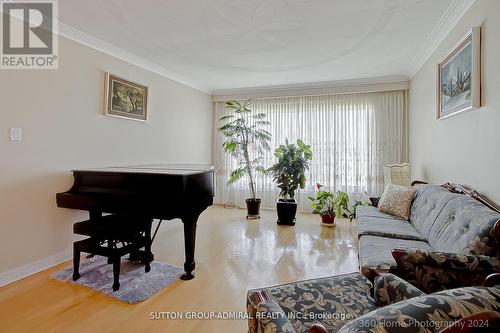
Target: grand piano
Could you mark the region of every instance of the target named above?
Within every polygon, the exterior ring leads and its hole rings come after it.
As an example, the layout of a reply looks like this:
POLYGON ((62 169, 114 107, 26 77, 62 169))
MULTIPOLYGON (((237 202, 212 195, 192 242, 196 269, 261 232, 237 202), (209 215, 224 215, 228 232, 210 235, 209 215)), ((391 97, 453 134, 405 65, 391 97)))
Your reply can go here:
MULTIPOLYGON (((194 278, 193 272, 195 268, 195 244, 197 220, 200 214, 213 203, 215 183, 213 166, 206 165, 168 164, 161 165, 148 165, 125 167, 115 167, 73 170, 74 184, 68 191, 56 194, 57 205, 61 207, 88 211, 90 220, 98 220, 105 213, 127 216, 138 221, 167 220, 178 218, 182 220, 184 229, 185 259, 184 268, 185 272, 180 279, 187 280, 194 278)), ((152 242, 151 233, 149 229, 148 236, 148 242, 152 242)))

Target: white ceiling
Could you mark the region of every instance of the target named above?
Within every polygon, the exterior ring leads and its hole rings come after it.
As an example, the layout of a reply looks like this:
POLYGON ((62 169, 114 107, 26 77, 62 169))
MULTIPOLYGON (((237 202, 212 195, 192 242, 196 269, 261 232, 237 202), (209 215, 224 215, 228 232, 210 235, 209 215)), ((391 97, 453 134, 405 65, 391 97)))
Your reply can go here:
POLYGON ((311 83, 368 78, 395 77, 410 77, 414 71, 416 55, 420 55, 451 5, 460 0, 141 0, 59 0, 59 18, 62 23, 157 65, 170 73, 184 77, 209 91, 241 88, 311 83))

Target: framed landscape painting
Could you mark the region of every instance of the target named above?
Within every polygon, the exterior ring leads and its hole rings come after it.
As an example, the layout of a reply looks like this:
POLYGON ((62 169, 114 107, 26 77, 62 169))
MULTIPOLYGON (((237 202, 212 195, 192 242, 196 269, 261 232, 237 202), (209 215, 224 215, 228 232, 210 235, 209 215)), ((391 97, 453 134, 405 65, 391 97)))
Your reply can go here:
POLYGON ((437 119, 442 119, 460 112, 472 110, 480 106, 480 73, 481 69, 480 60, 480 27, 473 27, 468 31, 441 62, 437 65, 437 119))
POLYGON ((106 73, 106 100, 105 111, 107 115, 124 118, 142 121, 147 121, 148 117, 148 87, 123 79, 109 73, 106 73))

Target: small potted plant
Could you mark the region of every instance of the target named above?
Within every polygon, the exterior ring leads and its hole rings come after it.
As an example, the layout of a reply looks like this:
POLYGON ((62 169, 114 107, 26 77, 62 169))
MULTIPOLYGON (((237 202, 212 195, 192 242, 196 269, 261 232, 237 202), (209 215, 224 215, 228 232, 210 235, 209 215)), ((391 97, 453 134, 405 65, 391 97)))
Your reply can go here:
POLYGON ((321 217, 323 226, 335 226, 335 216, 342 217, 349 219, 350 223, 355 218, 357 205, 370 205, 369 201, 356 200, 352 207, 349 207, 350 200, 348 194, 342 191, 338 191, 337 194, 323 190, 323 185, 317 183, 316 186, 317 190, 316 197, 309 197, 313 210, 313 214, 319 214, 321 217))
POLYGON ((276 181, 280 190, 280 197, 277 202, 278 225, 295 225, 295 219, 297 208, 297 204, 294 198, 296 190, 305 188, 305 172, 309 167, 309 162, 312 158, 312 154, 311 147, 299 139, 296 144, 289 144, 287 139, 285 145, 280 145, 275 151, 275 155, 278 159, 277 163, 267 170, 273 176, 273 180, 276 181))
POLYGON ((313 214, 317 214, 321 216, 323 226, 335 226, 335 216, 342 216, 343 210, 343 205, 342 198, 338 196, 331 192, 323 190, 323 186, 317 182, 316 186, 317 190, 316 197, 308 197, 311 201, 311 206, 313 209, 313 214))
POLYGON ((231 184, 245 177, 248 177, 251 198, 246 199, 247 211, 247 218, 259 218, 260 207, 261 199, 257 198, 255 184, 255 172, 266 172, 265 168, 260 165, 264 151, 270 150, 269 142, 271 138, 271 134, 264 128, 270 124, 265 119, 265 113, 259 113, 252 116, 249 107, 252 101, 248 100, 242 102, 234 101, 226 101, 225 108, 233 113, 222 117, 221 116, 220 121, 225 123, 217 130, 223 134, 226 140, 222 145, 225 152, 233 157, 237 164, 237 168, 230 173, 228 183, 231 184))

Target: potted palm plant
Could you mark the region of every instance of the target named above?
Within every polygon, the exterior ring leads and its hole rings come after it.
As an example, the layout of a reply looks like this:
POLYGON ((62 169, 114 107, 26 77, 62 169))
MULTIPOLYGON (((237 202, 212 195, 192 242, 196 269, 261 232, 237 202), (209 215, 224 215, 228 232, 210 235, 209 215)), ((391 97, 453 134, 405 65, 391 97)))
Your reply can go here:
POLYGON ((280 145, 275 151, 275 155, 278 159, 277 163, 267 170, 272 174, 274 182, 276 181, 280 190, 280 197, 277 202, 277 209, 278 219, 277 223, 280 225, 294 225, 297 208, 297 204, 294 198, 297 189, 305 187, 305 172, 309 167, 309 162, 312 158, 311 146, 307 145, 301 140, 297 140, 297 144, 289 144, 287 139, 285 145, 280 145))
POLYGON ((251 100, 239 101, 232 100, 225 103, 225 108, 232 113, 219 119, 224 124, 217 130, 223 134, 226 139, 222 145, 225 152, 233 157, 237 164, 237 168, 231 172, 227 184, 231 184, 246 176, 248 178, 251 198, 246 199, 247 211, 247 218, 259 218, 259 214, 261 199, 257 198, 256 194, 255 177, 255 172, 266 172, 265 168, 260 165, 264 151, 270 150, 269 142, 271 138, 271 134, 264 128, 270 124, 265 119, 265 113, 260 113, 252 115, 250 110, 251 100))

